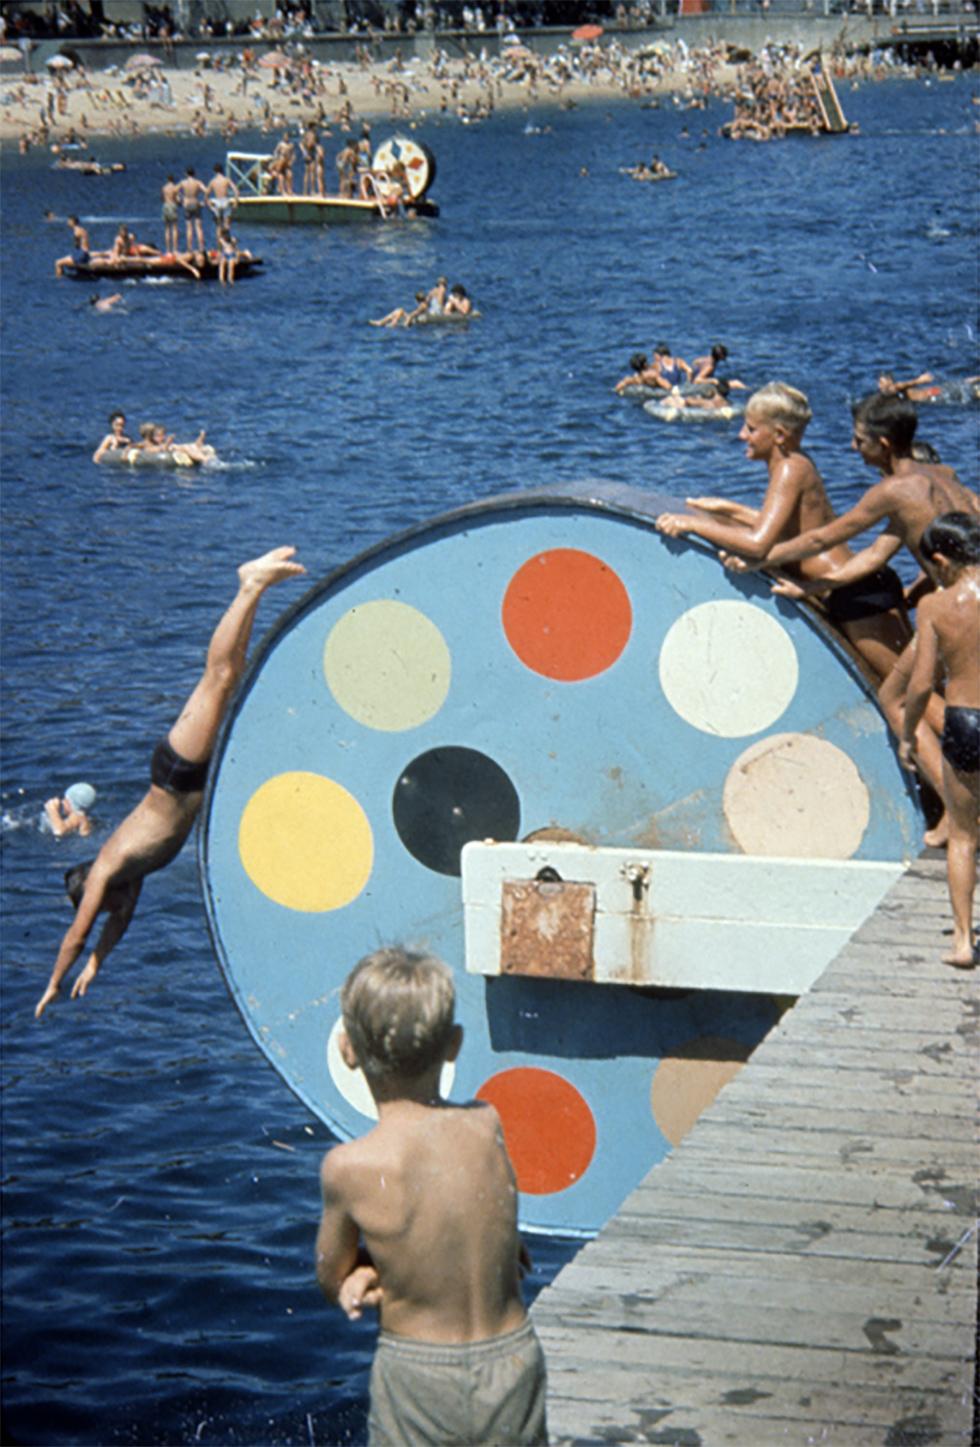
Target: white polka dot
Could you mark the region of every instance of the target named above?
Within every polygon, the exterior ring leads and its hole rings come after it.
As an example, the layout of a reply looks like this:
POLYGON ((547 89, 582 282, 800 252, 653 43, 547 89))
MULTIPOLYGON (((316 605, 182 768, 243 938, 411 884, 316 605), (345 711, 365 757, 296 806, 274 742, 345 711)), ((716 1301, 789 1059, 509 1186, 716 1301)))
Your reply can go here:
POLYGON ((669 629, 661 649, 659 667, 661 685, 670 705, 687 722, 703 732, 722 737, 742 737, 771 727, 782 715, 795 695, 799 672, 797 653, 790 637, 779 621, 755 605, 737 601, 703 603, 682 614, 669 629))
POLYGON ((739 848, 749 855, 835 859, 851 858, 860 845, 870 817, 869 791, 850 757, 833 744, 808 734, 784 733, 758 741, 742 753, 729 772, 724 789, 723 803, 725 818, 739 848))
MULTIPOLYGON (((326 1050, 328 1068, 334 1084, 345 1100, 362 1115, 374 1121, 378 1120, 378 1112, 366 1080, 361 1070, 351 1070, 340 1055, 339 1038, 342 1028, 342 1020, 338 1018, 329 1035, 326 1050)), ((455 1078, 455 1065, 448 1061, 443 1068, 440 1079, 440 1092, 444 1098, 449 1098, 455 1078)))

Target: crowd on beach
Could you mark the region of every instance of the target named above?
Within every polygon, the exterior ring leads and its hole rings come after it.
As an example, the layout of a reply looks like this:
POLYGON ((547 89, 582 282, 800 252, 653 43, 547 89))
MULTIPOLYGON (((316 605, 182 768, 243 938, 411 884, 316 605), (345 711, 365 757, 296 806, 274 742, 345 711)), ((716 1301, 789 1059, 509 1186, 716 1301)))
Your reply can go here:
MULTIPOLYGON (((96 135, 134 136, 148 131, 188 129, 197 136, 218 133, 229 139, 244 127, 261 130, 354 129, 357 115, 385 113, 405 122, 431 114, 454 115, 468 124, 490 116, 499 105, 530 105, 544 100, 568 106, 589 95, 618 96, 657 106, 668 93, 676 106, 702 110, 713 97, 729 100, 735 105, 734 133, 766 138, 783 134, 788 125, 813 123, 812 95, 800 46, 769 44, 747 64, 744 53, 720 42, 690 47, 683 38, 631 48, 614 38, 593 43, 561 44, 550 54, 538 53, 512 34, 491 53, 485 44, 454 56, 438 45, 429 59, 404 58, 399 49, 386 61, 367 43, 355 47, 353 60, 321 63, 299 40, 271 53, 246 42, 240 51, 198 55, 194 69, 169 68, 156 56, 139 54, 94 76, 79 64, 65 64, 42 75, 23 73, 0 77, 0 127, 17 138, 21 148, 88 145, 96 135)), ((837 77, 879 76, 901 70, 891 53, 850 57, 841 52, 829 56, 837 77)))

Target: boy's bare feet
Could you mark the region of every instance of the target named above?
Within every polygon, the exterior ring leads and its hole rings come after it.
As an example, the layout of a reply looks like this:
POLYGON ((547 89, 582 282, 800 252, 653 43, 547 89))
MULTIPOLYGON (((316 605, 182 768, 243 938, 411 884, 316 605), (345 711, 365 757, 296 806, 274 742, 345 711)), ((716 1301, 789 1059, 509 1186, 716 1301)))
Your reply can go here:
POLYGON ((964 947, 954 946, 953 952, 943 957, 943 962, 954 967, 962 969, 970 969, 975 968, 977 962, 974 947, 969 943, 964 947))
POLYGON ((261 591, 279 581, 306 573, 306 569, 302 564, 291 562, 297 548, 290 546, 284 546, 272 550, 259 558, 242 564, 238 570, 240 588, 255 588, 261 591))
POLYGON ((948 843, 948 821, 945 811, 934 827, 926 831, 923 836, 923 843, 925 847, 936 848, 945 848, 948 843))

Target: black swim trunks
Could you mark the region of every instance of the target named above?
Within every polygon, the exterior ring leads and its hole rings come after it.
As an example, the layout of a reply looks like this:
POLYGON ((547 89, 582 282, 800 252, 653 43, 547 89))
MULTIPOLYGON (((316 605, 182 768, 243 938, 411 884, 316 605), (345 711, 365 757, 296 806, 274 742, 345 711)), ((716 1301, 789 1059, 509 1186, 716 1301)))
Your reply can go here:
POLYGON ((980 768, 980 709, 946 704, 944 726, 941 743, 943 756, 956 771, 966 774, 976 773, 980 768))
POLYGON ((833 623, 840 625, 885 613, 894 609, 901 609, 904 604, 904 592, 902 582, 893 569, 885 567, 853 583, 829 591, 824 599, 827 615, 833 623))
POLYGON ((157 744, 151 759, 151 783, 176 795, 203 791, 205 785, 209 761, 193 762, 186 760, 173 749, 167 738, 157 744))

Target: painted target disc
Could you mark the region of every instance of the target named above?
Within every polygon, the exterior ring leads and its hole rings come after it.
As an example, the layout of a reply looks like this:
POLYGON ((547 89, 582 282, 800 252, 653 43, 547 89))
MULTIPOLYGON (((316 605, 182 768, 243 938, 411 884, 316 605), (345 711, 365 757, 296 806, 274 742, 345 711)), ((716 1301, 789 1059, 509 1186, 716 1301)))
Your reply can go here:
POLYGON ((209 922, 222 970, 253 1037, 291 1088, 342 1138, 363 1133, 372 1120, 362 1078, 344 1066, 336 1046, 340 986, 355 961, 380 945, 399 942, 439 954, 454 970, 465 1041, 451 1083, 452 1099, 490 1099, 499 1109, 518 1177, 524 1226, 556 1232, 595 1231, 678 1139, 777 1017, 769 996, 708 991, 667 992, 542 978, 486 977, 466 973, 459 852, 470 839, 517 840, 548 829, 597 845, 884 860, 906 858, 915 846, 920 820, 869 690, 817 621, 753 576, 734 580, 704 547, 668 542, 652 526, 669 497, 594 486, 493 498, 394 538, 317 584, 282 619, 258 651, 219 740, 204 806, 200 851, 209 922))
POLYGON ((372 164, 372 171, 391 173, 398 164, 403 167, 410 196, 415 200, 421 199, 433 184, 436 177, 436 161, 433 152, 421 142, 402 136, 394 136, 381 143, 374 153, 372 164))

